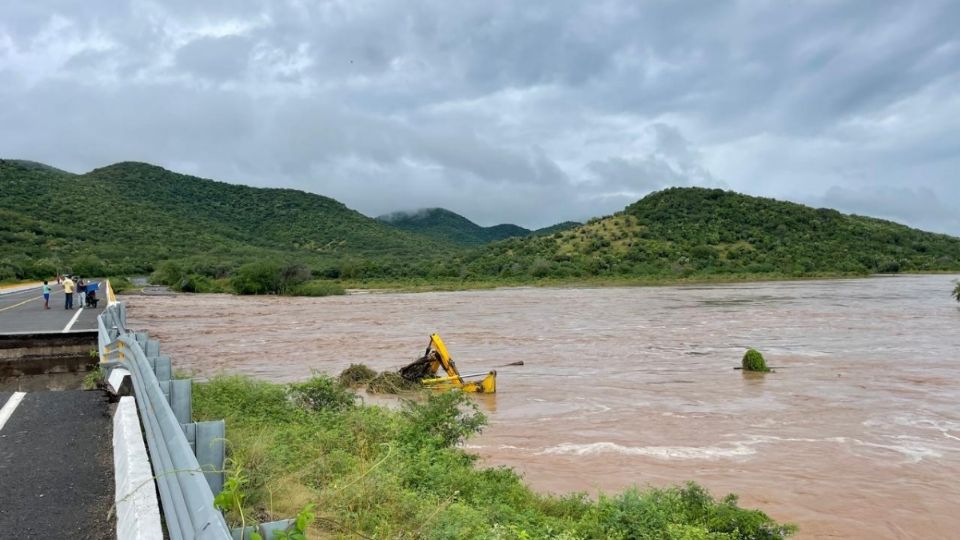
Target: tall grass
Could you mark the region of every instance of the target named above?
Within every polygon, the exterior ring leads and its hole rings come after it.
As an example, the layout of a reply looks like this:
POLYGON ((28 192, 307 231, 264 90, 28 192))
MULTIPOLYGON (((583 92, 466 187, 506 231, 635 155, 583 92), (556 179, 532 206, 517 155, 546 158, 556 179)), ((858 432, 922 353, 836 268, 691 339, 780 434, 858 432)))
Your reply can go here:
POLYGON ((307 536, 330 538, 370 538, 486 539, 556 538, 665 539, 775 539, 787 537, 795 528, 777 523, 760 511, 740 508, 734 495, 718 500, 694 483, 665 489, 631 490, 592 499, 583 494, 550 496, 534 493, 512 469, 477 467, 475 457, 460 449, 459 444, 482 429, 485 419, 468 397, 458 392, 429 395, 422 400, 407 402, 400 411, 360 404, 338 381, 322 376, 297 385, 278 385, 240 377, 217 378, 197 386, 194 398, 197 419, 226 418, 231 462, 242 464, 245 481, 246 521, 291 517, 308 504, 315 504, 318 517, 307 536))

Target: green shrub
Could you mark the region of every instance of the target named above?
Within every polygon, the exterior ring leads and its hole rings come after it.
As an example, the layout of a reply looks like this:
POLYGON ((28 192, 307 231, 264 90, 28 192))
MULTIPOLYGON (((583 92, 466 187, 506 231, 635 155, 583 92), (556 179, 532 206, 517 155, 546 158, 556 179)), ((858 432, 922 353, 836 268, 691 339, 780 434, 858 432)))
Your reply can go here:
POLYGON ((222 287, 215 281, 205 275, 195 274, 192 273, 182 277, 177 284, 172 287, 176 290, 183 292, 198 293, 203 293, 224 292, 222 287))
POLYGON ((312 280, 292 287, 284 291, 284 295, 295 296, 302 296, 319 297, 335 295, 346 295, 346 290, 338 283, 326 280, 312 280))
POLYGON ((296 263, 290 263, 283 266, 279 269, 279 292, 283 294, 292 289, 310 280, 311 276, 311 272, 309 268, 302 264, 296 263))
POLYGON ((337 411, 354 406, 358 396, 354 394, 337 381, 325 375, 316 375, 304 383, 290 385, 290 392, 295 401, 307 409, 316 411, 325 410, 337 411))
POLYGON ((105 382, 105 378, 106 374, 99 365, 96 368, 86 373, 83 379, 81 386, 82 390, 94 390, 101 387, 105 382))
POLYGON ((97 256, 90 254, 78 256, 72 260, 71 269, 74 274, 86 277, 96 277, 105 275, 106 269, 103 261, 97 256))
POLYGON ((8 281, 12 282, 17 280, 19 275, 16 269, 8 265, 0 264, 0 282, 8 281))
POLYGON ((180 282, 181 278, 185 273, 181 265, 175 261, 164 261, 159 265, 151 275, 149 279, 150 283, 172 286, 180 282))
POLYGON ((742 360, 742 367, 744 371, 764 372, 768 372, 770 371, 761 353, 754 349, 749 349, 745 354, 742 360))
POLYGON ((342 371, 338 378, 340 384, 348 388, 352 388, 366 384, 371 380, 376 377, 377 373, 376 371, 363 364, 352 364, 342 371))
POLYGON ((47 279, 56 276, 61 266, 57 260, 47 258, 43 258, 32 262, 29 270, 30 274, 36 277, 47 279))
POLYGON ((878 273, 899 273, 901 269, 900 262, 895 260, 889 260, 878 264, 876 269, 878 273))
POLYGON ((540 278, 548 276, 552 270, 552 264, 541 257, 536 257, 530 266, 529 270, 529 274, 534 277, 540 278))
POLYGON ((281 269, 277 264, 267 261, 258 261, 242 265, 231 278, 231 285, 236 293, 241 295, 262 294, 274 294, 281 291, 281 269))
POLYGON ((955 286, 952 292, 952 296, 959 302, 960 302, 960 280, 954 280, 955 286))
POLYGON ((130 279, 126 277, 122 276, 116 276, 108 278, 114 293, 120 293, 134 288, 134 286, 130 279))
POLYGON ((407 433, 408 437, 423 438, 431 447, 448 448, 461 443, 471 436, 480 432, 486 421, 486 417, 479 410, 475 402, 464 393, 459 391, 442 391, 430 395, 425 402, 406 401, 403 413, 415 428, 407 433))

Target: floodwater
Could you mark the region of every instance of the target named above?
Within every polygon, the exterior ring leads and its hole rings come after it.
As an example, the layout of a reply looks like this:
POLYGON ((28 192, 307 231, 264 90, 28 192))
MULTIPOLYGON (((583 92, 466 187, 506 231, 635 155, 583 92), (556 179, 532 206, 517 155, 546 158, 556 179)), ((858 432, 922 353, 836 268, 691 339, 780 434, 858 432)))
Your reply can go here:
POLYGON ((315 370, 335 374, 352 362, 363 362, 377 369, 396 368, 422 354, 431 332, 440 332, 462 371, 473 372, 523 359, 525 366, 500 369, 497 395, 477 397, 492 421, 484 433, 467 445, 489 464, 515 466, 535 488, 545 491, 614 491, 633 484, 663 486, 694 479, 718 495, 737 492, 743 504, 801 526, 800 538, 960 538, 960 309, 950 295, 952 275, 674 287, 569 289, 524 288, 445 293, 369 294, 322 298, 246 298, 215 295, 127 298, 131 326, 150 330, 178 367, 204 376, 220 372, 243 373, 275 381, 301 380, 315 370), (754 376, 734 369, 747 346, 763 351, 776 373, 754 376))

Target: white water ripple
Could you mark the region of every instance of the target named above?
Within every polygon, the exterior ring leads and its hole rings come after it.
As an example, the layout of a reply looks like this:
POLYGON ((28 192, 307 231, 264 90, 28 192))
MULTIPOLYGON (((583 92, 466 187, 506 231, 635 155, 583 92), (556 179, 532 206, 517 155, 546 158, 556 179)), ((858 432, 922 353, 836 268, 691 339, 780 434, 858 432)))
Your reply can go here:
POLYGON ((755 450, 746 444, 737 443, 731 447, 718 447, 714 446, 702 447, 678 446, 650 446, 638 447, 626 446, 611 442, 604 441, 584 444, 564 443, 549 447, 537 453, 539 455, 575 455, 580 456, 613 453, 623 455, 637 455, 648 456, 661 459, 702 460, 711 460, 740 458, 756 454, 755 450))

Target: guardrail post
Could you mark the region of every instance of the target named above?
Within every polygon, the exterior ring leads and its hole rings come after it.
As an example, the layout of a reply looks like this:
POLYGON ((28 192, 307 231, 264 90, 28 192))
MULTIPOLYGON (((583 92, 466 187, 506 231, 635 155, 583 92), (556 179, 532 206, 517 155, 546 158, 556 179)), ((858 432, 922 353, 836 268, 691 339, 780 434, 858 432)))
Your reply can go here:
POLYGON ((155 339, 147 339, 145 345, 143 348, 145 354, 148 358, 160 356, 160 344, 159 340, 155 339))
MULTIPOLYGON (((184 424, 192 421, 192 380, 185 379, 174 380, 166 381, 167 389, 166 394, 172 410, 179 423, 184 424)), ((161 390, 165 384, 161 381, 161 390)))
POLYGON ((172 364, 169 356, 148 356, 148 359, 158 381, 170 381, 172 378, 172 364))
POLYGON ((223 420, 213 421, 186 423, 182 425, 184 433, 194 452, 212 492, 217 495, 223 490, 224 478, 223 470, 225 459, 225 424, 223 420))

